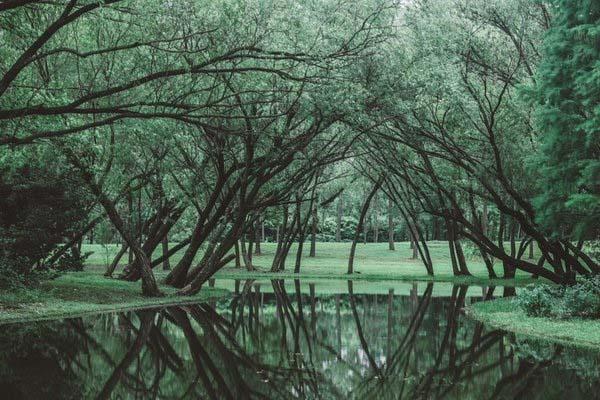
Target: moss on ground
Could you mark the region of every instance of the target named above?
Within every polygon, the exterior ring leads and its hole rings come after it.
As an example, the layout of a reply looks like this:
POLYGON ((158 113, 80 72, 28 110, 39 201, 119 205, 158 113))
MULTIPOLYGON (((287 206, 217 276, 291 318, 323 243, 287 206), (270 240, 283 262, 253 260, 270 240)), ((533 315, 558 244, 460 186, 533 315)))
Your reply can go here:
POLYGON ((502 329, 532 338, 589 348, 600 349, 600 320, 593 320, 573 318, 569 319, 558 319, 539 317, 529 317, 520 307, 513 298, 503 298, 491 301, 476 303, 466 309, 466 313, 471 317, 495 328, 502 329))

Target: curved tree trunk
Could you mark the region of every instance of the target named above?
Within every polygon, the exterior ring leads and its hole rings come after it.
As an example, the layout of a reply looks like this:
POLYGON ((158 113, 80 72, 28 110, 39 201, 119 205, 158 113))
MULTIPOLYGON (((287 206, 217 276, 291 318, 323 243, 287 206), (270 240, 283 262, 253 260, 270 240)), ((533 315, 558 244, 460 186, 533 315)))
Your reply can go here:
POLYGON ((359 221, 357 225, 349 256, 348 267, 347 273, 351 275, 354 271, 354 261, 357 242, 358 242, 369 206, 372 199, 381 186, 384 180, 384 176, 381 176, 376 182, 365 200, 360 214, 359 221))

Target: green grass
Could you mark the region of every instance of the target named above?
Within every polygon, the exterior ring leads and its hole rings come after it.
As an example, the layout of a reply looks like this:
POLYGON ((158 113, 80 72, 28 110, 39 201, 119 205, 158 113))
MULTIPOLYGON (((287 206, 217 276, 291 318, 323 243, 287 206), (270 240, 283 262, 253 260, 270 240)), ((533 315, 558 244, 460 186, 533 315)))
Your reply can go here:
MULTIPOLYGON (((358 244, 355 260, 355 273, 351 278, 357 280, 394 280, 417 281, 439 281, 469 284, 518 285, 532 282, 528 274, 518 272, 514 280, 489 280, 485 265, 479 257, 470 257, 467 262, 473 277, 453 276, 447 242, 443 241, 432 241, 428 243, 434 266, 434 277, 428 276, 421 261, 411 259, 412 252, 407 242, 396 242, 396 251, 389 251, 387 243, 378 243, 358 244)), ((271 273, 269 271, 276 247, 276 243, 262 243, 262 256, 254 256, 253 264, 259 269, 255 272, 248 272, 243 268, 234 268, 232 261, 215 276, 219 278, 246 279, 255 278, 269 279, 276 278, 295 278, 314 279, 323 278, 348 279, 350 275, 346 275, 350 242, 341 243, 321 242, 317 244, 317 257, 308 257, 309 243, 305 243, 300 275, 293 273, 297 246, 293 246, 288 257, 285 272, 271 273)), ((86 262, 92 269, 103 270, 118 249, 118 245, 110 245, 106 247, 99 245, 84 245, 83 251, 94 251, 86 262)), ((183 253, 182 251, 172 257, 171 264, 175 265, 183 253)), ((495 267, 497 275, 502 276, 502 267, 498 262, 495 267)), ((154 257, 160 256, 160 251, 156 251, 154 257)), ((126 257, 123 257, 122 264, 126 264, 126 257)), ((157 267, 157 276, 162 274, 157 267)))
POLYGON ((467 314, 473 318, 493 327, 513 332, 517 334, 543 340, 548 340, 564 344, 596 349, 600 348, 600 320, 568 319, 557 319, 527 316, 524 312, 512 298, 505 298, 492 301, 475 303, 466 309, 467 314))
POLYGON ((22 289, 0 292, 0 324, 6 323, 74 317, 105 312, 110 312, 186 303, 195 303, 227 294, 226 290, 209 288, 203 289, 197 296, 187 297, 175 296, 175 289, 164 286, 160 288, 166 296, 155 298, 150 298, 142 296, 139 282, 127 282, 113 279, 109 279, 97 274, 85 273, 67 273, 57 279, 45 282, 38 288, 32 289, 22 289))
MULTIPOLYGON (((355 274, 348 276, 346 272, 350 243, 317 243, 317 257, 309 258, 307 243, 300 274, 293 274, 296 248, 292 247, 284 273, 269 273, 276 245, 272 243, 262 243, 262 256, 254 256, 254 263, 259 271, 249 272, 242 268, 235 268, 232 262, 217 274, 217 288, 205 287, 197 296, 189 298, 176 296, 173 287, 161 286, 165 296, 160 298, 147 298, 141 295, 141 282, 128 282, 106 278, 102 274, 118 250, 119 245, 83 245, 83 252, 91 252, 84 272, 65 274, 57 279, 46 282, 39 288, 0 293, 0 323, 79 316, 84 314, 203 301, 211 296, 223 294, 233 289, 233 283, 222 279, 258 279, 265 283, 263 287, 268 291, 269 279, 276 278, 285 279, 302 278, 302 291, 307 292, 308 282, 315 282, 320 293, 346 293, 348 279, 358 280, 354 287, 355 293, 387 293, 387 289, 394 288, 396 294, 408 294, 413 286, 409 281, 439 281, 464 284, 499 285, 521 285, 531 281, 527 274, 518 273, 515 280, 489 280, 483 262, 477 257, 469 258, 469 264, 473 277, 453 277, 446 242, 429 242, 435 273, 434 277, 428 276, 420 260, 412 260, 408 242, 396 243, 396 251, 389 251, 386 243, 358 244, 355 265, 355 274)), ((167 274, 158 266, 154 271, 157 279, 160 283, 167 274)), ((170 261, 174 266, 184 252, 180 251, 170 261)), ((450 293, 450 284, 435 289, 450 293)), ((419 294, 426 287, 422 284, 418 284, 419 294)), ((496 273, 501 274, 501 269, 498 264, 496 273)), ((121 266, 128 260, 124 256, 121 266)), ((154 256, 160 256, 160 250, 154 256)))

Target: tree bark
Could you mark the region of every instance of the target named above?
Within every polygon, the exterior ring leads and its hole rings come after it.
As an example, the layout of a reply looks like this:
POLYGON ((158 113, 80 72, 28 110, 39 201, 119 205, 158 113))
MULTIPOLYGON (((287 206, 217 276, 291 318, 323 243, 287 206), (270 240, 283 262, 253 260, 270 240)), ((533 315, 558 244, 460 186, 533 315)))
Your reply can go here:
POLYGON ((417 229, 413 226, 411 222, 407 221, 407 224, 409 228, 409 237, 411 242, 412 254, 412 259, 418 259, 418 244, 419 238, 417 229))
POLYGON ((338 199, 337 205, 336 222, 336 235, 335 239, 337 243, 342 241, 341 225, 342 227, 343 205, 343 198, 341 194, 338 199))
POLYGON ((261 255, 261 242, 262 238, 261 231, 261 218, 258 218, 256 222, 255 221, 254 242, 254 248, 255 246, 254 254, 257 255, 261 255))
POLYGON ((388 198, 388 246, 389 250, 393 251, 395 250, 394 235, 394 228, 393 207, 393 202, 391 198, 388 198))
POLYGON ((379 241, 379 232, 378 217, 377 196, 375 196, 374 201, 372 216, 373 241, 374 243, 378 243, 379 241))
POLYGON ((359 220, 351 247, 348 265, 347 273, 351 275, 354 271, 354 260, 356 248, 364 222, 371 200, 380 187, 383 182, 384 177, 381 176, 374 185, 364 202, 360 215, 359 220))
POLYGON ((311 238, 310 250, 309 257, 316 257, 316 239, 318 228, 318 220, 317 203, 316 201, 311 211, 312 215, 311 238))
MULTIPOLYGON (((165 235, 162 240, 162 254, 167 256, 169 248, 168 241, 168 235, 165 235)), ((163 270, 171 270, 169 258, 165 257, 163 260, 163 270)))
POLYGON ((120 249, 109 266, 108 267, 104 275, 104 276, 111 277, 114 272, 114 271, 118 265, 119 262, 125 253, 128 249, 127 243, 123 243, 120 249))

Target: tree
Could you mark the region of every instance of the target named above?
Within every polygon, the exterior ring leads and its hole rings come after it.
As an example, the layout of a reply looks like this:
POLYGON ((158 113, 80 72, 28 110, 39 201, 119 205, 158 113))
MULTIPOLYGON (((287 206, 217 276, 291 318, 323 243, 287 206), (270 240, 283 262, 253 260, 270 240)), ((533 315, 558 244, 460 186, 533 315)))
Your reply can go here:
POLYGON ((600 134, 598 130, 600 123, 600 71, 597 66, 600 55, 599 40, 600 4, 593 0, 558 0, 553 2, 551 26, 544 39, 544 56, 537 70, 535 89, 537 101, 537 127, 540 133, 541 149, 536 160, 540 169, 541 191, 536 200, 537 221, 549 231, 560 237, 579 239, 597 238, 600 234, 600 134))
POLYGON ((43 149, 35 149, 34 153, 39 157, 37 162, 30 160, 33 148, 12 154, 10 168, 0 169, 0 286, 6 287, 35 284, 38 280, 40 272, 52 267, 61 269, 68 268, 82 268, 83 260, 75 244, 66 246, 65 250, 55 257, 51 254, 60 251, 60 244, 77 236, 85 224, 84 216, 89 204, 89 198, 79 188, 81 184, 73 170, 58 167, 43 149))

